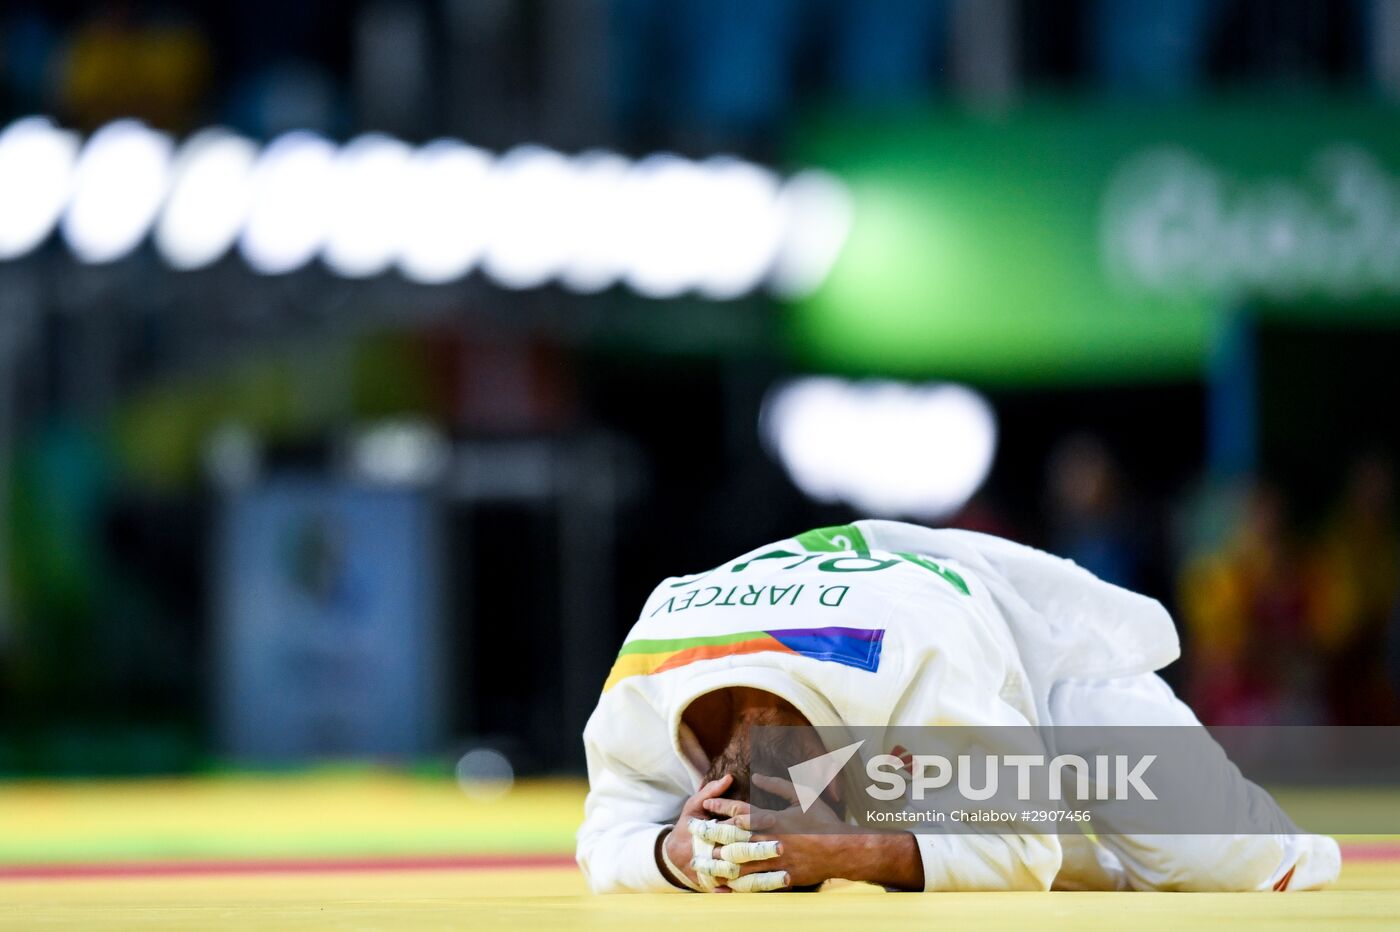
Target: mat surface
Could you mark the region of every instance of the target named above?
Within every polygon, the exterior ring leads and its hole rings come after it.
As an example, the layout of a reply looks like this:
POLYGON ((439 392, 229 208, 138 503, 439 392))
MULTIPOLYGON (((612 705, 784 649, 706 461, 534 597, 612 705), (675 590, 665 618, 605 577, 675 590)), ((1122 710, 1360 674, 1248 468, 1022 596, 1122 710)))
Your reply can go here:
POLYGON ((917 923, 986 928, 1270 929, 1286 924, 1304 928, 1392 929, 1400 912, 1400 841, 1381 838, 1347 839, 1348 866, 1337 889, 1303 894, 890 894, 854 885, 818 895, 590 897, 569 858, 584 788, 576 782, 526 783, 498 801, 469 798, 452 781, 367 773, 138 783, 18 784, 0 787, 0 929, 210 929, 635 928, 718 922, 776 923, 810 932, 917 923))

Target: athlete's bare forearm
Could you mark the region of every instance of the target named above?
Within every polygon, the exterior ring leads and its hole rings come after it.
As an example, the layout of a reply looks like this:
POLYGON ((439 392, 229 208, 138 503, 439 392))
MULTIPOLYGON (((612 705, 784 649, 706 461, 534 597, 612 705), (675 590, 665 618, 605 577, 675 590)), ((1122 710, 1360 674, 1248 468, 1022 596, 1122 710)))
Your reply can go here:
POLYGON ((921 854, 914 836, 909 833, 834 836, 847 844, 842 858, 852 867, 836 874, 846 879, 862 881, 903 890, 921 890, 924 886, 924 873, 921 854))

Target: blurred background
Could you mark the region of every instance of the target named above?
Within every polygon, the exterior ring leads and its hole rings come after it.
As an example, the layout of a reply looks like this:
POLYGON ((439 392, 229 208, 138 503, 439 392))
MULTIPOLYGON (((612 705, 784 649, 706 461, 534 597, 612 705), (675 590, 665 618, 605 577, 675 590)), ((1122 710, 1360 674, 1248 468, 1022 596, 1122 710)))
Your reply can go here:
POLYGON ((0 777, 179 774, 350 760, 402 763, 475 781, 582 772, 580 732, 624 633, 652 585, 808 528, 874 515, 987 531, 1046 548, 1168 604, 1181 626, 1186 655, 1167 674, 1208 723, 1400 723, 1400 541, 1394 491, 1400 400, 1400 2, 1392 0, 387 0, 173 4, 9 1, 0 13, 0 771, 0 777))

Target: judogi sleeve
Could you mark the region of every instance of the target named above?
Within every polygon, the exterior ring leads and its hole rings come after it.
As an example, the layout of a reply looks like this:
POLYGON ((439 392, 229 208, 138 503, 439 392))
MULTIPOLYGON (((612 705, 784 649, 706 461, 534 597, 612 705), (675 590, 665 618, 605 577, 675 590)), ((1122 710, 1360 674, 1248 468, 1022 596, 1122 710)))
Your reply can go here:
MULTIPOLYGON (((1057 834, 1025 827, 1016 832, 980 830, 964 822, 956 833, 914 832, 923 863, 926 891, 1049 891, 1061 866, 1062 851, 1057 834)), ((899 724, 982 727, 1017 726, 1029 728, 1029 720, 1013 706, 997 698, 997 691, 982 680, 983 672, 945 663, 915 680, 923 685, 916 689, 899 724)))
MULTIPOLYGON (((644 750, 643 728, 634 729, 634 741, 619 743, 628 730, 616 722, 604 724, 599 718, 606 712, 604 703, 584 732, 587 768, 590 789, 584 806, 584 819, 577 835, 576 860, 594 893, 644 892, 682 892, 662 874, 655 857, 657 837, 674 822, 687 797, 669 778, 659 776, 666 768, 651 766, 645 761, 628 764, 628 750, 644 750)), ((659 746, 671 754, 669 740, 659 746)))
POLYGON ((966 891, 1049 890, 1060 867, 1062 850, 1054 835, 1030 834, 915 834, 922 859, 926 891, 966 891))

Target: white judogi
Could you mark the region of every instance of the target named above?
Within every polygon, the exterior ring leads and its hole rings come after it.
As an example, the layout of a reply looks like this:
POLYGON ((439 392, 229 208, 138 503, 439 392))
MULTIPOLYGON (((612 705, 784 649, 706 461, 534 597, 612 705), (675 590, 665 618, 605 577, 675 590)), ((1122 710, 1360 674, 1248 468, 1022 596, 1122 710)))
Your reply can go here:
MULTIPOLYGON (((1180 653, 1174 626, 1160 603, 1098 580, 1069 561, 986 535, 882 521, 862 521, 763 546, 705 574, 665 580, 649 597, 584 732, 590 785, 576 856, 594 892, 675 891, 655 864, 655 843, 699 785, 707 761, 681 717, 692 700, 716 689, 746 685, 782 696, 816 726, 1197 724, 1194 716, 1154 673, 1180 653), (857 631, 874 641, 805 640, 807 629, 857 631), (797 646, 798 651, 764 649, 764 631, 797 646)), ((1106 836, 1099 846, 1079 836, 1047 834, 918 834, 927 890, 1164 889, 1268 890, 1288 875, 1287 888, 1304 889, 1333 881, 1340 868, 1340 853, 1332 839, 1289 833, 1279 812, 1280 834, 1249 836, 1106 836)), ((1265 792, 1240 778, 1237 790, 1249 805, 1277 808, 1265 792)))

